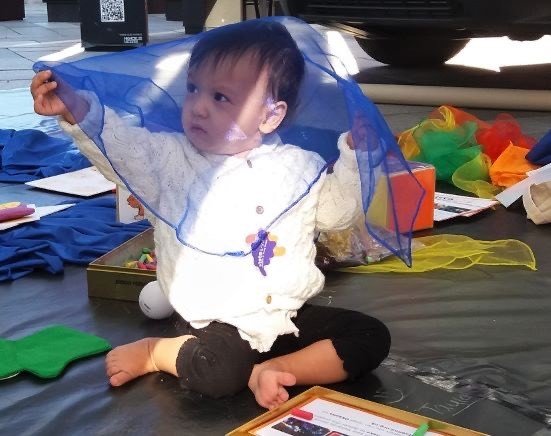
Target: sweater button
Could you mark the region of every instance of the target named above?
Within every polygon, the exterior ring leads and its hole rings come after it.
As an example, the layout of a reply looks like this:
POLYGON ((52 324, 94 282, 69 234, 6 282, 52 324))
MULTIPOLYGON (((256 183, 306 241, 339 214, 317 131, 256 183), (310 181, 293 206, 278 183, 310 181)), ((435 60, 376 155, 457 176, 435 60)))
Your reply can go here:
POLYGON ((271 304, 272 300, 272 296, 271 295, 267 295, 266 299, 266 303, 269 304, 271 304))
POLYGON ((257 214, 261 214, 265 211, 264 210, 262 206, 257 206, 256 208, 256 212, 257 214))

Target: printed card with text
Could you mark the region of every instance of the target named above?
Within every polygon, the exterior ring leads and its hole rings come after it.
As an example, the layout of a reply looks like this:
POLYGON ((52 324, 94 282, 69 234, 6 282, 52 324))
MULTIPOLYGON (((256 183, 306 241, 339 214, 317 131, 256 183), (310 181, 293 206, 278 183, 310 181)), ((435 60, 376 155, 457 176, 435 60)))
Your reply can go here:
POLYGON ((413 436, 485 436, 482 433, 377 403, 344 394, 328 389, 315 386, 285 403, 276 409, 266 413, 233 431, 227 435, 232 436, 245 435, 268 436, 413 436))

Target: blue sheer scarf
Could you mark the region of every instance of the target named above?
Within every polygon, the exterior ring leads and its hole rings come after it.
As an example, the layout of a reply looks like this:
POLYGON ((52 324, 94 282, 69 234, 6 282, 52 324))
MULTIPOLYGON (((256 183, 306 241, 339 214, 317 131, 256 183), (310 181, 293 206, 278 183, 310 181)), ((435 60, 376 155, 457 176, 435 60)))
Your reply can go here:
MULTIPOLYGON (((409 265, 411 261, 411 231, 424 191, 411 172, 388 126, 376 107, 362 92, 358 85, 347 73, 340 59, 331 52, 323 35, 302 21, 289 17, 275 17, 229 25, 187 38, 116 53, 87 58, 71 62, 37 62, 34 67, 35 71, 50 69, 58 85, 57 92, 86 134, 106 156, 117 173, 132 193, 160 219, 173 228, 181 242, 196 249, 219 255, 248 255, 266 238, 270 228, 310 192, 311 188, 339 157, 337 141, 341 133, 350 131, 355 144, 361 144, 355 149, 361 183, 361 201, 367 229, 371 236, 384 245, 409 265), (102 138, 107 108, 112 109, 128 126, 144 128, 153 134, 186 135, 182 123, 182 112, 186 105, 188 67, 193 51, 202 38, 224 36, 224 32, 241 32, 245 35, 262 32, 262 27, 274 24, 284 25, 296 44, 304 60, 304 72, 294 113, 276 132, 283 143, 288 143, 320 155, 323 161, 315 171, 296 175, 291 182, 295 184, 294 190, 277 212, 265 216, 256 240, 248 249, 223 242, 216 249, 195 244, 191 236, 199 200, 182 197, 179 213, 169 212, 158 199, 159 193, 167 188, 152 178, 144 189, 143 175, 128 171, 112 154, 119 150, 111 150, 102 138), (408 204, 397 204, 392 177, 401 174, 400 198, 408 198, 408 204), (100 110, 89 110, 90 100, 83 106, 82 93, 92 94, 100 110)), ((220 216, 220 225, 224 225, 224 217, 220 216)), ((297 166, 297 173, 303 170, 297 166)))

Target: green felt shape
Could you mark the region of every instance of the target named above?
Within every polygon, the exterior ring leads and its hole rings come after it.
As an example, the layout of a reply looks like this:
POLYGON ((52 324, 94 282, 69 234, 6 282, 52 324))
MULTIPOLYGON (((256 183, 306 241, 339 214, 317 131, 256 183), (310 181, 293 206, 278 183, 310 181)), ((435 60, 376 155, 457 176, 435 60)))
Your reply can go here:
POLYGON ((111 349, 110 345, 105 339, 64 326, 55 325, 46 328, 26 337, 16 340, 0 339, 0 379, 13 376, 23 371, 27 371, 41 378, 53 378, 59 375, 71 361, 102 353, 111 349))

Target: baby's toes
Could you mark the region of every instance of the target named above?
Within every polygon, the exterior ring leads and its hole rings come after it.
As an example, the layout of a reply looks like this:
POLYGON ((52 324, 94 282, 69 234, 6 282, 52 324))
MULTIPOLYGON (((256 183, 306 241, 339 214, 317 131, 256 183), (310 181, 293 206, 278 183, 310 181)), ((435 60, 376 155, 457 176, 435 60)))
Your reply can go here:
POLYGON ((112 386, 117 387, 122 385, 126 383, 135 378, 136 377, 134 377, 128 373, 123 371, 119 371, 110 377, 109 381, 112 386))
POLYGON ((121 369, 115 364, 109 364, 107 365, 106 366, 106 373, 108 377, 110 377, 117 373, 121 371, 121 369))

